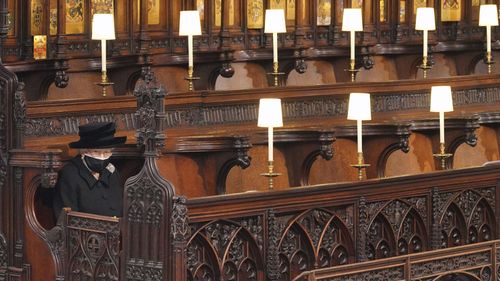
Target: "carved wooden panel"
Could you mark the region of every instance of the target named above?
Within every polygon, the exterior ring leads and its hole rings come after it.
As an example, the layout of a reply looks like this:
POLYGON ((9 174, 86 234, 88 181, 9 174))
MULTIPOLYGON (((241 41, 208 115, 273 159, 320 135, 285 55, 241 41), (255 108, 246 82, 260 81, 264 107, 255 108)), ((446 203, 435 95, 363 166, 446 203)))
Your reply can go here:
POLYGON ((427 197, 413 197, 415 198, 397 199, 386 202, 375 202, 367 205, 370 224, 368 230, 366 246, 366 255, 368 259, 373 259, 386 258, 392 256, 425 251, 428 247, 428 234, 426 225, 428 225, 427 216, 427 197))
POLYGON ((188 280, 214 280, 261 280, 264 271, 263 256, 263 224, 262 217, 259 216, 255 217, 243 218, 235 221, 231 220, 218 220, 202 225, 192 225, 191 232, 194 234, 188 243, 188 255, 187 259, 188 267, 188 280))
POLYGON ((280 280, 290 280, 304 271, 316 268, 321 268, 345 264, 353 262, 355 258, 354 251, 354 242, 352 230, 353 216, 353 208, 348 208, 335 210, 325 209, 312 209, 290 215, 283 215, 277 217, 279 233, 279 238, 278 243, 280 280))
POLYGON ((441 206, 440 210, 443 210, 440 216, 441 238, 441 247, 447 247, 492 240, 496 237, 495 208, 495 188, 485 188, 477 190, 467 190, 457 193, 445 193, 441 195, 441 206))
POLYGON ((424 254, 414 255, 407 255, 383 261, 372 261, 349 266, 341 266, 319 271, 312 271, 300 276, 297 280, 337 280, 348 281, 389 280, 403 280, 408 281, 412 280, 425 281, 487 281, 498 280, 498 273, 492 270, 496 262, 491 258, 496 256, 491 254, 495 252, 498 260, 498 255, 497 243, 493 242, 452 248, 445 251, 435 252, 428 252, 424 254))
POLYGON ((100 280, 98 281, 120 280, 119 275, 120 229, 119 219, 104 220, 93 217, 87 217, 69 214, 67 225, 68 259, 67 264, 67 276, 68 280, 100 280))
POLYGON ((7 244, 5 239, 3 235, 0 235, 0 267, 4 267, 3 268, 7 267, 7 244))

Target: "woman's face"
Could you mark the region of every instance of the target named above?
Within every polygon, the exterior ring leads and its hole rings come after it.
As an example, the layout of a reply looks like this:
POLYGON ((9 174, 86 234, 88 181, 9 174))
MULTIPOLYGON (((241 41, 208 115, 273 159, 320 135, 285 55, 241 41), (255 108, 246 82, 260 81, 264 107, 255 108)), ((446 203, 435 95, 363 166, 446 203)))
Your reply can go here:
POLYGON ((110 149, 87 149, 81 152, 81 153, 88 156, 98 159, 105 160, 103 159, 108 159, 112 154, 112 150, 110 149))

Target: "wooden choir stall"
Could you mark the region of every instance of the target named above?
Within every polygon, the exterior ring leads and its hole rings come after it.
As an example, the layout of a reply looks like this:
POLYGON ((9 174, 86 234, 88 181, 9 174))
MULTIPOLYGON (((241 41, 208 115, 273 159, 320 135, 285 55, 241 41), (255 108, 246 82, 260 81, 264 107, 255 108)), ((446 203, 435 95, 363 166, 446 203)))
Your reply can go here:
POLYGON ((500 119, 500 69, 492 59, 498 54, 500 30, 484 31, 496 25, 479 19, 481 5, 494 5, 499 1, 379 0, 287 0, 181 0, 128 1, 124 0, 0 0, 1 61, 0 66, 0 280, 13 281, 110 281, 173 281, 412 280, 459 281, 500 280, 500 119), (120 172, 123 189, 123 217, 108 217, 65 209, 56 219, 53 204, 58 172, 78 151, 67 146, 78 137, 78 126, 95 122, 115 122, 118 134, 128 137, 126 144, 113 149, 112 163, 120 172), (262 98, 279 99, 283 125, 261 125, 259 114, 262 98), (350 93, 368 93, 370 117, 351 117, 350 93), (452 109, 433 109, 434 87, 449 86, 452 109), (285 31, 266 27, 265 9, 283 10, 285 31), (426 7, 435 10, 436 30, 417 24, 417 9, 426 7), (361 29, 342 26, 347 9, 360 9, 361 29), (200 31, 182 28, 181 10, 200 18, 200 31), (115 31, 108 37, 106 24, 97 25, 96 14, 111 16, 115 31))

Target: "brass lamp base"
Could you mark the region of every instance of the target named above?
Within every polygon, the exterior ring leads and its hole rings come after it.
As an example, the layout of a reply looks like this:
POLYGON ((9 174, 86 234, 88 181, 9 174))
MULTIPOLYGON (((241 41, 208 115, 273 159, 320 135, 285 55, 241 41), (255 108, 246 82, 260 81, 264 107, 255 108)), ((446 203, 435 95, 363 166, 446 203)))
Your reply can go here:
POLYGON ((363 153, 358 152, 358 163, 356 164, 352 164, 349 166, 356 168, 358 171, 358 180, 362 180, 363 178, 363 170, 370 166, 370 164, 368 164, 364 163, 363 153))
POLYGON ((107 96, 107 92, 106 88, 110 86, 114 85, 114 83, 109 81, 107 75, 105 71, 103 71, 101 77, 101 82, 95 84, 101 87, 102 87, 102 95, 103 97, 107 96))
POLYGON ((492 66, 495 62, 494 63, 493 58, 491 52, 487 52, 486 55, 484 63, 487 64, 487 68, 488 74, 491 74, 492 72, 492 66))
POLYGON ((188 90, 190 91, 194 91, 194 81, 200 79, 200 77, 193 77, 194 70, 193 67, 188 67, 188 76, 183 79, 188 81, 188 90))
POLYGON ((446 163, 447 159, 454 155, 450 153, 445 153, 445 147, 444 143, 440 143, 440 153, 433 154, 433 157, 435 157, 439 159, 441 164, 441 167, 444 171, 446 168, 446 163))
POLYGON ((357 72, 359 72, 359 69, 356 69, 355 66, 355 61, 356 60, 352 59, 350 61, 350 68, 344 70, 350 72, 351 80, 351 82, 355 82, 355 80, 357 72))
POLYGON ((267 73, 267 75, 273 75, 274 77, 274 86, 277 87, 279 86, 279 76, 284 75, 286 74, 282 72, 277 71, 279 70, 279 66, 278 62, 273 62, 273 72, 271 73, 267 73))
POLYGON ((423 57, 422 64, 417 67, 423 70, 423 78, 426 79, 427 77, 427 71, 433 68, 432 67, 432 66, 428 64, 428 59, 425 55, 425 57, 423 57))
POLYGON ((270 189, 271 191, 274 187, 273 178, 281 175, 281 173, 275 173, 274 170, 274 166, 273 162, 275 161, 268 161, 268 172, 266 173, 262 173, 259 175, 263 176, 268 177, 269 190, 270 189))

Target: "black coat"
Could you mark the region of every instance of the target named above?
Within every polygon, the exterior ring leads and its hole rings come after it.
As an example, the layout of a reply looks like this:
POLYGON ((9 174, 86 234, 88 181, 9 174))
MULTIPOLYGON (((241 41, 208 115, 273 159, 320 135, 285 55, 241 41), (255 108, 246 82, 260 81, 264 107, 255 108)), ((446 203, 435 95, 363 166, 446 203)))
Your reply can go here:
POLYGON ((101 174, 99 180, 96 180, 84 163, 80 155, 74 158, 59 171, 58 180, 56 184, 56 194, 53 203, 54 211, 57 219, 63 207, 69 207, 74 211, 89 213, 107 216, 122 216, 122 201, 123 189, 117 169, 112 173, 106 168, 101 174))

